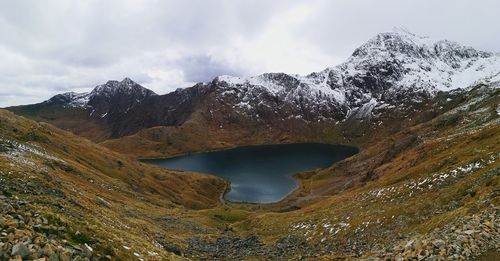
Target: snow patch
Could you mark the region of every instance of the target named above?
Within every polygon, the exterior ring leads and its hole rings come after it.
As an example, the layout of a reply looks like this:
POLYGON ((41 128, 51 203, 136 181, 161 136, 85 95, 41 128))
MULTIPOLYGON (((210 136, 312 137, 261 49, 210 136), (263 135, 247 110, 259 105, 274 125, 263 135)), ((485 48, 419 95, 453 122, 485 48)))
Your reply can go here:
POLYGON ((84 245, 91 253, 93 250, 93 248, 91 247, 86 243, 84 245))

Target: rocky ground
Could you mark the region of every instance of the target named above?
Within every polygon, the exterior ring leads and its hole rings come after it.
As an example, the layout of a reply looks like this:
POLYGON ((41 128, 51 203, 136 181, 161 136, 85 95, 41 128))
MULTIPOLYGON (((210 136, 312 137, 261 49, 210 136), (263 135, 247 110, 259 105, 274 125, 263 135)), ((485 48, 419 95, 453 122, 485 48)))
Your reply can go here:
POLYGON ((500 212, 498 207, 491 206, 491 210, 475 215, 457 218, 456 222, 449 224, 442 229, 438 229, 424 236, 414 237, 404 241, 390 249, 382 249, 375 257, 371 257, 363 260, 408 260, 414 258, 418 260, 471 260, 490 250, 496 251, 500 251, 500 212))
MULTIPOLYGON (((67 231, 67 225, 60 221, 49 218, 35 211, 31 210, 31 203, 20 199, 16 197, 9 197, 4 195, 0 195, 0 260, 34 260, 43 261, 48 260, 52 261, 89 260, 111 260, 112 257, 93 253, 92 247, 85 243, 83 244, 70 243, 62 237, 67 231)), ((75 236, 78 237, 78 232, 75 236)))
MULTIPOLYGON (((383 249, 377 249, 379 245, 366 245, 364 250, 362 246, 358 251, 352 249, 344 249, 344 255, 338 255, 339 259, 358 259, 366 261, 373 260, 472 260, 487 252, 500 252, 500 208, 490 204, 490 209, 479 214, 461 217, 457 217, 455 221, 441 228, 437 228, 428 234, 409 235, 397 234, 393 238, 400 241, 393 244, 384 245, 383 249)), ((315 259, 339 250, 336 246, 331 246, 310 242, 304 237, 289 235, 278 240, 275 244, 265 245, 259 237, 255 235, 243 238, 228 233, 214 240, 205 240, 195 237, 189 240, 189 247, 185 255, 190 258, 206 260, 219 259, 240 259, 251 256, 260 259, 306 260, 315 259)), ((363 245, 361 238, 354 237, 348 240, 353 245, 363 245)))
POLYGON ((242 259, 246 257, 254 257, 258 259, 304 259, 308 256, 312 256, 318 247, 310 246, 304 239, 293 236, 287 236, 280 239, 274 244, 266 246, 259 237, 254 235, 246 238, 241 238, 234 235, 224 235, 212 241, 206 241, 195 237, 189 240, 189 247, 186 256, 191 258, 208 260, 215 259, 242 259), (309 249, 304 255, 300 254, 305 248, 309 249))

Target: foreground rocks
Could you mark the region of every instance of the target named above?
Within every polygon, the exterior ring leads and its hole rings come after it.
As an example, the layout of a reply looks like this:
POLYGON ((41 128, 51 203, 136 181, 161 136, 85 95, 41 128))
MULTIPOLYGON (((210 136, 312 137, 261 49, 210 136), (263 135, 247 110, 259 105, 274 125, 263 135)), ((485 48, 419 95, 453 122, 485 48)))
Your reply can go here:
POLYGON ((490 211, 485 211, 478 215, 468 216, 459 218, 453 223, 446 226, 441 229, 437 229, 430 233, 424 236, 417 236, 402 242, 391 249, 385 249, 378 252, 375 257, 370 257, 364 260, 469 260, 473 259, 488 251, 500 251, 500 215, 499 208, 492 206, 490 211))
POLYGON ((48 218, 30 208, 30 203, 19 199, 15 197, 7 197, 3 195, 0 198, 0 261, 15 260, 41 260, 59 261, 82 260, 107 260, 111 258, 94 255, 92 247, 87 244, 77 244, 69 242, 65 238, 68 232, 66 224, 48 218))
MULTIPOLYGON (((425 235, 417 235, 403 240, 389 248, 368 250, 363 254, 351 249, 352 253, 344 258, 367 260, 471 260, 489 251, 500 251, 500 209, 491 205, 491 210, 485 211, 477 215, 458 217, 454 222, 425 235)), ((240 259, 246 257, 252 257, 268 259, 275 259, 292 258, 296 260, 305 260, 312 257, 329 256, 334 252, 328 251, 318 245, 309 243, 298 237, 292 236, 284 237, 272 245, 264 245, 258 236, 253 236, 242 238, 235 236, 226 235, 213 240, 204 240, 197 238, 189 239, 186 256, 193 258, 208 259, 240 259)), ((357 239, 352 237, 350 241, 354 244, 357 239)))
POLYGON ((255 236, 250 236, 246 238, 242 238, 235 236, 226 235, 220 237, 213 241, 207 241, 196 238, 190 239, 188 243, 189 247, 186 256, 204 259, 241 259, 247 257, 257 257, 267 259, 280 259, 292 256, 299 260, 303 259, 307 256, 313 256, 313 253, 319 250, 315 247, 309 246, 303 239, 293 236, 287 236, 279 240, 274 244, 270 246, 264 245, 259 237, 255 236), (300 252, 306 252, 305 256, 301 256, 300 252))

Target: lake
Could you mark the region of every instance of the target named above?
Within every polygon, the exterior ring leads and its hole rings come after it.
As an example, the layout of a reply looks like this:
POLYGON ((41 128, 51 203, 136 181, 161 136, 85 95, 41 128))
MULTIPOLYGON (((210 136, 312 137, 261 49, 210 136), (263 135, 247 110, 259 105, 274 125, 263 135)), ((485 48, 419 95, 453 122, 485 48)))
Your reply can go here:
POLYGON ((231 190, 225 195, 225 199, 235 202, 269 203, 279 201, 296 188, 297 184, 292 175, 296 173, 319 168, 325 168, 358 152, 356 148, 347 146, 315 143, 301 143, 296 144, 262 145, 241 147, 218 151, 197 153, 162 159, 143 160, 144 162, 160 166, 164 168, 205 173, 227 178, 231 183, 231 190))

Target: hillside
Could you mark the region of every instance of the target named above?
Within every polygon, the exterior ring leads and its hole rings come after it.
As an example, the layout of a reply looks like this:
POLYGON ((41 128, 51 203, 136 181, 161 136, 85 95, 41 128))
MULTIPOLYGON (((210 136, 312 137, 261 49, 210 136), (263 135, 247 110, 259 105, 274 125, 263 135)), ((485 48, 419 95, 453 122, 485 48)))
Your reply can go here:
POLYGON ((126 260, 133 258, 135 252, 145 259, 172 258, 168 252, 158 250, 163 240, 177 236, 168 227, 169 217, 180 215, 190 209, 208 208, 220 204, 219 199, 226 186, 225 181, 215 177, 198 174, 190 174, 164 170, 133 161, 114 152, 81 138, 43 123, 38 123, 22 118, 4 110, 0 110, 0 207, 1 211, 0 222, 2 237, 0 248, 0 259, 5 260, 12 252, 16 245, 29 253, 17 243, 24 243, 29 250, 34 253, 31 257, 56 255, 63 261, 65 256, 102 257, 109 255, 126 260))
POLYGON ((359 154, 327 169, 301 175, 302 187, 280 205, 284 206, 293 202, 295 211, 277 214, 265 214, 249 224, 237 224, 244 229, 258 230, 274 240, 276 231, 286 230, 297 240, 297 244, 307 243, 311 253, 321 252, 326 260, 336 257, 374 256, 380 258, 398 258, 420 257, 452 259, 461 256, 467 260, 488 249, 499 250, 498 222, 500 217, 498 191, 500 168, 500 143, 499 132, 500 116, 497 112, 500 100, 499 90, 481 87, 473 90, 464 96, 457 96, 443 106, 444 112, 427 122, 412 124, 408 120, 402 124, 407 127, 385 139, 376 139, 359 154))

